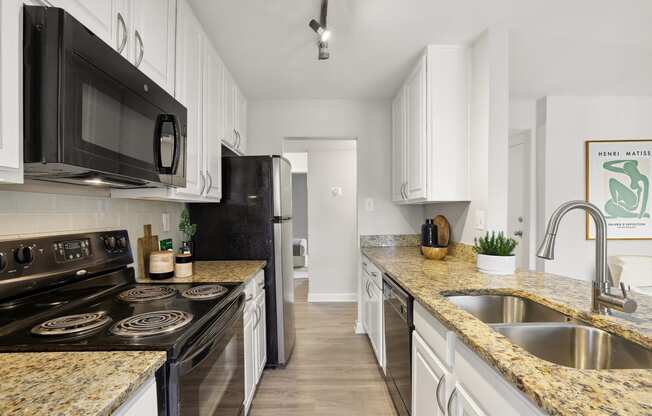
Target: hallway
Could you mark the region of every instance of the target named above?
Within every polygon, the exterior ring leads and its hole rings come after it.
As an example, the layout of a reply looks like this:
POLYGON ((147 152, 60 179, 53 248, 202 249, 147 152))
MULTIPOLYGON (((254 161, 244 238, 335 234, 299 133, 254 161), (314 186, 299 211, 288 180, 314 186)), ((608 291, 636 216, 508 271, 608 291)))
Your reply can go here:
POLYGON ((377 366, 373 352, 366 337, 353 333, 356 311, 356 303, 307 303, 308 279, 297 279, 295 285, 295 307, 297 338, 294 352, 289 365, 283 370, 265 370, 250 411, 251 416, 281 415, 288 416, 311 415, 337 416, 354 415, 394 416, 395 412, 380 370, 377 366))

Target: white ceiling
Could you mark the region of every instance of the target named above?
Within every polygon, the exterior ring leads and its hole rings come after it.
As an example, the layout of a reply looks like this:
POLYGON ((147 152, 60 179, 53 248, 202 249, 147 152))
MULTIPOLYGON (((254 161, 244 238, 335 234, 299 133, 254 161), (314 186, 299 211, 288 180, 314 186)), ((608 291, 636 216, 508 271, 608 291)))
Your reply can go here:
POLYGON ((321 0, 189 0, 222 57, 249 98, 323 98, 374 99, 391 97, 425 45, 440 43, 468 43, 493 24, 506 24, 510 29, 510 75, 512 96, 537 97, 548 94, 596 95, 601 94, 652 95, 652 0, 329 0, 328 26, 334 32, 330 44, 331 59, 327 61, 317 61, 316 35, 306 26, 309 20, 318 17, 321 0))

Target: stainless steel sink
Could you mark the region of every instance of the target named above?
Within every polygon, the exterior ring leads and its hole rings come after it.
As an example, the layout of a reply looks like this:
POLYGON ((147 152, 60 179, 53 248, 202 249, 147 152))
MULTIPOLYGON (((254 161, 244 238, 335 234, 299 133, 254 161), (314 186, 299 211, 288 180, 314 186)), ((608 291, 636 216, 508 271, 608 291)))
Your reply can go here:
POLYGON ((652 368, 652 352, 634 343, 596 328, 570 323, 531 323, 533 324, 503 325, 491 325, 495 330, 507 337, 510 341, 526 350, 532 354, 544 360, 564 366, 580 369, 647 369, 652 368))
POLYGON ((570 319, 565 315, 531 300, 515 296, 501 295, 456 295, 454 296, 446 296, 448 300, 462 309, 468 312, 483 322, 491 324, 500 323, 545 322, 566 322, 570 319))

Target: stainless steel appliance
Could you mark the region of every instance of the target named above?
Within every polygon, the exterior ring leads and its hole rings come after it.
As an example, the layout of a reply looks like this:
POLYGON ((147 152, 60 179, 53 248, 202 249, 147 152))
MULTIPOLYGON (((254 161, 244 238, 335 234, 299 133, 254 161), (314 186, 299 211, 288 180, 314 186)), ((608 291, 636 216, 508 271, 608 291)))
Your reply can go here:
POLYGON ((189 209, 192 222, 199 225, 195 240, 195 257, 200 260, 218 260, 241 259, 266 260, 265 277, 267 317, 267 366, 284 366, 288 362, 294 346, 295 338, 294 313, 294 289, 292 235, 292 180, 290 162, 279 156, 246 156, 242 157, 222 157, 222 177, 223 193, 221 204, 191 204, 189 209))
POLYGON ((62 9, 49 7, 24 6, 23 70, 24 76, 24 167, 27 178, 71 183, 128 188, 166 186, 183 187, 186 183, 186 139, 187 109, 169 94, 62 9))
POLYGON ((383 290, 386 356, 386 382, 395 407, 399 416, 410 415, 411 410, 411 336, 413 329, 413 298, 401 288, 400 288, 389 276, 383 275, 383 290))
POLYGON ((0 352, 115 350, 158 350, 167 352, 167 363, 156 373, 159 415, 236 416, 243 412, 244 392, 244 347, 243 324, 244 292, 241 284, 200 285, 192 284, 139 284, 135 282, 130 245, 126 230, 102 232, 0 242, 0 352))

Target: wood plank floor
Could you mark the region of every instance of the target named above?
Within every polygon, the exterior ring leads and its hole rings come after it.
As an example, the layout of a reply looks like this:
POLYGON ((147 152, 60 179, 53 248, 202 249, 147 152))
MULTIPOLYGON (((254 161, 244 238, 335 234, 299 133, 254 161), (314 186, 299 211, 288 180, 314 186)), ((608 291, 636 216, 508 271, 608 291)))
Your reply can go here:
POLYGON ((380 371, 377 366, 374 354, 366 336, 355 334, 353 330, 357 306, 353 303, 307 303, 308 280, 297 279, 295 294, 296 301, 295 308, 297 337, 294 352, 287 367, 279 370, 265 370, 250 411, 251 416, 282 415, 286 416, 309 415, 358 415, 395 416, 393 405, 380 371))

